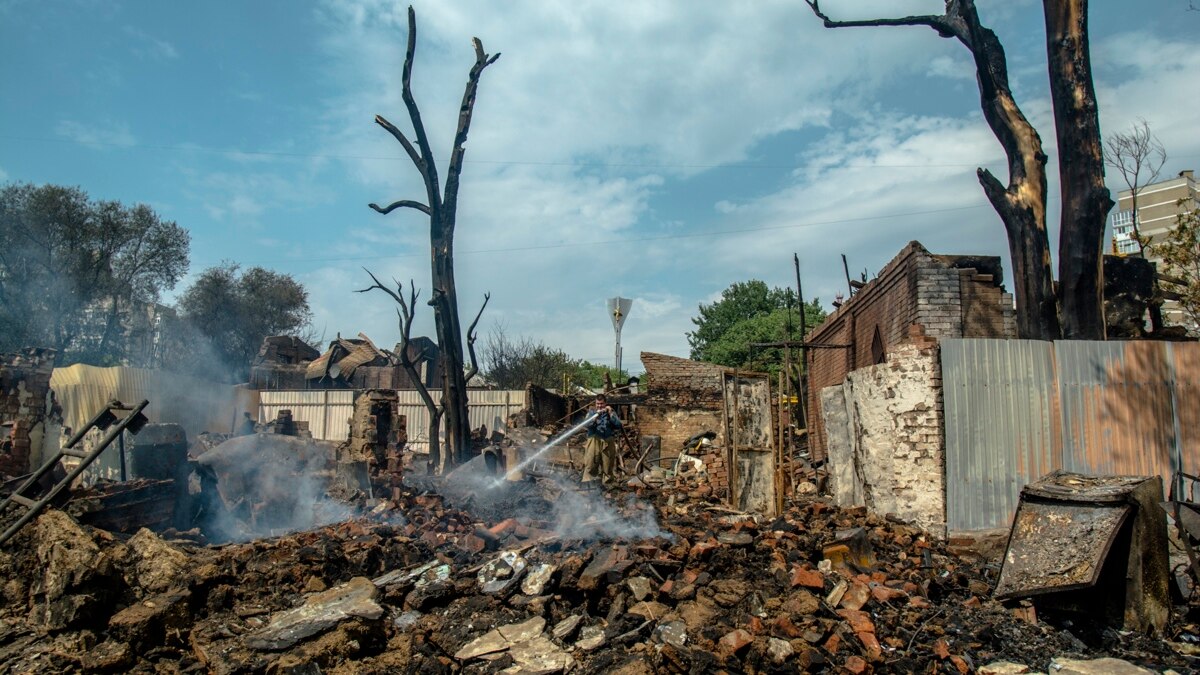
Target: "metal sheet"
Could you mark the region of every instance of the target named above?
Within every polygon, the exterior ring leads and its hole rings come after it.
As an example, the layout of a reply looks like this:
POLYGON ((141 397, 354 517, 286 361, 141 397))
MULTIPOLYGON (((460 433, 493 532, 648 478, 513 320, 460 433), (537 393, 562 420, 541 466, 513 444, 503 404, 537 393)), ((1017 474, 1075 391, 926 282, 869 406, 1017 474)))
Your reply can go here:
POLYGON ((260 392, 259 423, 265 423, 275 419, 280 410, 288 409, 292 411, 293 420, 307 422, 314 439, 330 441, 343 441, 348 438, 349 421, 353 413, 353 404, 358 392, 351 390, 279 390, 260 392))
MULTIPOLYGON (((472 430, 486 425, 489 432, 505 427, 497 425, 497 420, 506 425, 510 415, 524 407, 524 389, 496 390, 472 390, 468 393, 469 403, 467 414, 472 430)), ((396 411, 406 418, 408 432, 408 447, 417 453, 430 453, 430 414, 425 408, 425 403, 415 389, 402 389, 395 393, 400 397, 396 411)))
POLYGON ((1198 471, 1200 460, 1200 344, 1141 341, 1056 341, 962 339, 941 341, 946 447, 947 528, 952 532, 1008 527, 1021 487, 1056 469, 1096 475, 1159 475, 1167 487, 1175 470, 1198 471))
MULTIPOLYGON (((180 424, 190 440, 203 431, 226 433, 233 431, 241 420, 243 411, 253 410, 255 392, 244 387, 208 381, 168 372, 130 367, 101 367, 76 364, 68 367, 53 369, 50 382, 56 401, 62 408, 64 426, 70 429, 81 429, 95 413, 113 399, 131 404, 144 399, 151 401, 144 413, 151 422, 180 424)), ((118 444, 114 444, 86 470, 85 481, 118 477, 120 462, 118 444)), ((95 432, 85 441, 85 448, 98 439, 102 434, 95 432)))
POLYGON ((1103 475, 1161 475, 1165 486, 1170 484, 1172 455, 1177 445, 1174 420, 1174 390, 1166 342, 1122 342, 1062 341, 1055 344, 1063 433, 1063 469, 1070 471, 1103 475))
MULTIPOLYGON (((291 409, 295 420, 308 422, 314 438, 322 440, 341 441, 348 439, 348 424, 353 412, 353 404, 359 390, 289 390, 289 391, 261 391, 259 422, 271 421, 281 409, 291 409)), ((524 407, 525 390, 471 390, 469 394, 469 418, 472 430, 485 425, 490 432, 505 427, 509 416, 524 407)), ((409 447, 418 452, 428 452, 429 428, 428 412, 417 390, 398 390, 398 414, 405 416, 409 447)))
MULTIPOLYGON (((1171 358, 1172 378, 1175 384, 1175 421, 1178 455, 1178 470, 1194 475, 1200 475, 1200 343, 1171 343, 1168 350, 1171 358)), ((1164 484, 1169 489, 1170 483, 1164 484)))
POLYGON ((1058 431, 1051 345, 1047 342, 982 339, 949 339, 940 341, 941 348, 946 446, 946 492, 947 528, 953 532, 1006 527, 1017 505, 1021 488, 1061 465, 1056 443, 1058 431))
POLYGON ((1017 511, 995 594, 998 600, 1085 588, 1096 584, 1102 568, 1118 532, 1132 509, 1128 504, 1092 504, 1061 502, 1022 501, 1017 511))

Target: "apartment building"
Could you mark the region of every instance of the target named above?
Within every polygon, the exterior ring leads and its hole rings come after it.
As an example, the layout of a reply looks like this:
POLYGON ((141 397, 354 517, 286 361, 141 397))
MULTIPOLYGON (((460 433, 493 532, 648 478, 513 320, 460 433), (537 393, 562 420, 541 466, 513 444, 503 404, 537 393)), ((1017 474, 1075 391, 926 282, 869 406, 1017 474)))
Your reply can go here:
MULTIPOLYGON (((1136 215, 1133 206, 1133 193, 1130 189, 1119 192, 1117 206, 1112 215, 1113 251, 1120 255, 1137 255, 1140 249, 1133 235, 1135 221, 1141 236, 1149 240, 1150 244, 1162 240, 1175 225, 1179 214, 1197 209, 1200 205, 1194 171, 1189 169, 1180 172, 1177 177, 1141 187, 1138 191, 1136 215)), ((1184 318, 1174 302, 1168 301, 1163 308, 1164 318, 1168 324, 1184 325, 1184 318)), ((1147 259, 1159 264, 1161 273, 1161 260, 1153 255, 1151 250, 1147 250, 1147 259)))

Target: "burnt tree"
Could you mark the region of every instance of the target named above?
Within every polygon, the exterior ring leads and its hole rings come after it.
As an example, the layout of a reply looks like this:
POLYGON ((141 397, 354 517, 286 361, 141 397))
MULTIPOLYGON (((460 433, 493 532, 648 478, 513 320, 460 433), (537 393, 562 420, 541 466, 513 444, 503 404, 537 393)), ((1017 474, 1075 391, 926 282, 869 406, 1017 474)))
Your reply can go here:
POLYGON ((985 194, 1005 225, 1014 272, 1014 293, 1016 298, 1018 334, 1023 338, 1056 339, 1060 333, 1046 224, 1047 183, 1045 169, 1046 157, 1039 134, 1016 104, 1009 85, 1005 52, 995 33, 981 25, 973 0, 947 0, 945 14, 852 21, 834 21, 821 11, 817 0, 805 0, 813 12, 830 28, 874 26, 928 26, 945 38, 956 38, 974 57, 982 110, 986 121, 1005 151, 1008 163, 1009 179, 1006 187, 987 169, 977 168, 977 176, 985 194))
POLYGON ((426 202, 400 200, 383 207, 370 203, 371 208, 385 215, 399 208, 411 208, 427 215, 430 223, 432 290, 429 304, 434 308, 437 337, 444 362, 444 378, 441 403, 446 422, 447 461, 460 464, 470 457, 470 428, 467 412, 468 400, 461 325, 459 317, 453 265, 453 244, 461 170, 480 76, 485 68, 497 60, 501 54, 487 55, 478 37, 473 39, 476 60, 469 72, 459 112, 458 123, 446 176, 444 192, 440 189, 439 174, 417 104, 412 93, 411 76, 416 42, 416 14, 411 5, 408 10, 408 41, 402 75, 402 95, 413 130, 416 145, 398 128, 381 115, 375 116, 375 122, 389 132, 401 145, 421 175, 426 189, 426 202))
MULTIPOLYGON (((407 302, 404 296, 402 284, 395 280, 396 287, 394 291, 380 282, 374 274, 366 270, 374 283, 370 287, 356 291, 361 293, 376 289, 381 290, 391 296, 398 306, 396 310, 401 335, 398 358, 422 400, 429 414, 428 436, 429 440, 429 455, 427 465, 427 473, 435 473, 442 465, 442 458, 439 440, 439 431, 445 408, 436 402, 422 379, 410 352, 411 330, 417 302, 420 293, 410 279, 410 292, 407 302)), ((483 304, 467 332, 470 366, 465 376, 467 381, 478 372, 478 368, 474 345, 477 338, 476 327, 491 294, 485 294, 483 304)))
POLYGON ((1104 180, 1104 156, 1100 138, 1098 109, 1091 72, 1088 36, 1088 0, 1043 0, 1045 20, 1050 88, 1054 111, 1062 202, 1059 247, 1059 292, 1063 337, 1070 339, 1105 339, 1105 325, 1103 309, 1103 237, 1107 215, 1113 204, 1104 180))

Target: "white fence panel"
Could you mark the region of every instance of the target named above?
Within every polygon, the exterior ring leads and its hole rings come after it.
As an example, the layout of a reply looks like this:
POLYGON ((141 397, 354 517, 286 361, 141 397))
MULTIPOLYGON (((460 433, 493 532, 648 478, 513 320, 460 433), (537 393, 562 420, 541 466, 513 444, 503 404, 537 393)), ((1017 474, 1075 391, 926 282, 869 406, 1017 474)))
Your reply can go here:
POLYGON ((358 392, 351 390, 289 390, 285 391, 261 391, 258 419, 258 423, 265 423, 275 419, 280 410, 292 410, 293 420, 307 422, 314 439, 330 441, 343 441, 347 439, 349 430, 348 424, 353 412, 353 403, 358 392))
MULTIPOLYGON (((525 397, 525 390, 471 390, 469 394, 469 408, 468 415, 471 428, 476 429, 484 425, 490 433, 498 428, 504 431, 509 416, 524 407, 525 397)), ((416 390, 399 390, 399 414, 404 415, 406 419, 409 448, 418 453, 427 453, 429 449, 429 413, 416 390)))
MULTIPOLYGON (((360 391, 356 390, 289 390, 285 391, 261 391, 258 421, 263 424, 276 418, 280 410, 291 409, 294 420, 307 422, 314 438, 319 440, 342 441, 348 438, 348 424, 353 412, 353 404, 360 391)), ((469 418, 472 430, 485 425, 489 431, 505 428, 508 417, 524 406, 525 390, 474 390, 469 392, 470 405, 469 418)), ((406 417, 409 448, 416 452, 427 453, 429 446, 429 414, 417 391, 413 390, 398 390, 398 413, 406 417)))

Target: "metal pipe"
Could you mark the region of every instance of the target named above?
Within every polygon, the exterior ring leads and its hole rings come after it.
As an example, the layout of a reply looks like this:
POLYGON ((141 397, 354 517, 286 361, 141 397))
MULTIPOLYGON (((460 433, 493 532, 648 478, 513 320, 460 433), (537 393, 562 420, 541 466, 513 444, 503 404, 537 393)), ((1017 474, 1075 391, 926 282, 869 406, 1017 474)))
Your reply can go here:
POLYGON ((118 436, 119 466, 120 464, 120 479, 123 483, 128 480, 127 473, 126 455, 125 448, 125 439, 123 431, 118 436))

